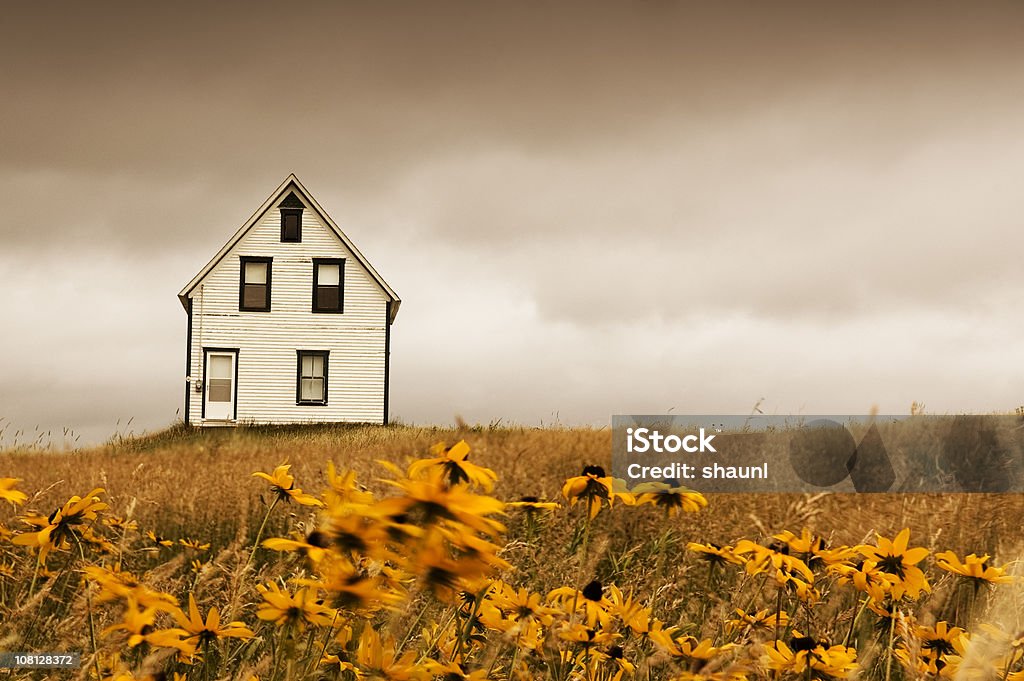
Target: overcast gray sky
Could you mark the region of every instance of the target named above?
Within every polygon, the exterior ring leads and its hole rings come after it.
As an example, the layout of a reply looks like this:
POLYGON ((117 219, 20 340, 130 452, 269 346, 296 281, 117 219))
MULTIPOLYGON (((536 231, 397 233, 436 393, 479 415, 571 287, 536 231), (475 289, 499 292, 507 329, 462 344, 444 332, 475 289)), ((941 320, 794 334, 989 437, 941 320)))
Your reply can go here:
POLYGON ((607 423, 613 413, 747 413, 757 400, 771 413, 905 413, 913 399, 938 412, 1007 410, 1024 403, 1024 267, 1024 5, 1017 3, 751 3, 588 2, 270 3, 20 3, 5 8, 0 30, 0 285, 3 289, 0 370, 0 427, 9 445, 15 430, 72 428, 87 441, 102 441, 129 420, 135 432, 167 426, 181 407, 186 317, 175 295, 290 172, 295 172, 404 300, 393 333, 393 416, 416 423, 450 423, 457 413, 470 422, 607 423))

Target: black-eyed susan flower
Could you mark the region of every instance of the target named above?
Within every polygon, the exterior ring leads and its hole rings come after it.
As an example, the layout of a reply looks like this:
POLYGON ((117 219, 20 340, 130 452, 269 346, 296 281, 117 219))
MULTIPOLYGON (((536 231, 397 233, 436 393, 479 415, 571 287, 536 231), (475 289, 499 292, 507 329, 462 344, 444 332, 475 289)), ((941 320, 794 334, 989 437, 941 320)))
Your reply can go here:
POLYGON ((990 556, 986 555, 980 556, 973 554, 967 555, 962 562, 953 551, 946 551, 935 555, 937 565, 944 570, 960 576, 977 586, 984 584, 989 585, 1011 583, 1015 580, 1011 575, 1007 574, 1006 567, 996 567, 989 564, 990 556))
POLYGON ((28 499, 27 494, 14 488, 14 486, 22 480, 18 478, 0 478, 0 500, 7 501, 15 506, 22 504, 28 499))
POLYGON ((107 504, 101 501, 99 496, 105 491, 101 488, 96 488, 83 497, 73 496, 60 508, 54 511, 49 517, 35 516, 23 519, 26 523, 39 529, 35 531, 19 534, 13 537, 12 543, 39 550, 38 559, 40 563, 45 563, 47 556, 51 550, 64 548, 72 539, 79 539, 87 522, 96 520, 100 512, 108 508, 107 504))
POLYGON ((204 543, 197 539, 187 538, 179 539, 179 544, 183 547, 190 550, 201 552, 208 550, 210 547, 210 543, 204 543))
POLYGON ((132 531, 138 529, 138 525, 136 521, 118 516, 107 516, 101 519, 102 524, 114 530, 122 532, 132 531))
POLYGON ((860 560, 851 565, 843 563, 837 563, 828 567, 829 571, 838 576, 839 583, 852 585, 875 601, 882 601, 899 580, 897 576, 881 570, 875 560, 860 560))
POLYGON ((311 563, 316 564, 327 554, 326 543, 318 541, 319 533, 308 539, 268 538, 262 542, 262 547, 275 551, 297 553, 307 558, 311 563))
POLYGON ((154 546, 167 548, 174 545, 174 541, 161 536, 150 530, 146 532, 146 536, 154 546))
POLYGON ((780 586, 801 577, 803 583, 813 584, 814 576, 809 567, 799 558, 789 554, 788 546, 778 541, 767 547, 752 541, 744 539, 738 542, 733 551, 734 555, 743 556, 750 554, 745 563, 745 570, 750 574, 757 574, 768 571, 773 575, 780 586))
POLYGON ((339 474, 330 460, 327 464, 327 476, 329 487, 324 497, 328 507, 337 511, 348 511, 361 508, 373 503, 374 495, 356 482, 356 473, 351 469, 339 474))
POLYGON ((180 610, 173 611, 172 615, 179 627, 187 633, 185 640, 199 645, 211 643, 222 638, 237 638, 246 639, 254 637, 254 633, 240 621, 233 621, 225 624, 221 623, 217 607, 211 607, 204 621, 199 611, 194 596, 190 592, 189 597, 189 612, 187 616, 180 610))
POLYGON ((476 465, 468 460, 470 449, 469 445, 464 441, 460 441, 450 448, 443 443, 439 443, 430 448, 431 457, 418 460, 412 463, 408 469, 408 478, 418 478, 431 468, 439 468, 442 472, 442 480, 448 485, 470 484, 480 486, 485 492, 490 492, 497 477, 493 470, 476 465))
POLYGON ((696 513, 708 505, 707 499, 701 494, 678 485, 676 481, 647 483, 636 487, 632 490, 635 500, 635 505, 650 504, 665 511, 667 516, 672 517, 681 512, 696 513))
POLYGON ((558 610, 545 604, 542 595, 525 588, 517 589, 501 581, 496 581, 488 593, 487 600, 506 615, 510 620, 519 622, 534 620, 545 626, 550 626, 558 610))
POLYGON ((706 663, 733 649, 736 645, 729 643, 716 647, 711 639, 699 639, 690 635, 675 636, 678 632, 677 627, 667 627, 659 620, 655 620, 648 634, 649 639, 660 649, 672 657, 690 662, 700 661, 706 663))
POLYGON ((585 648, 591 648, 610 644, 620 636, 616 633, 603 629, 596 629, 581 622, 570 622, 557 628, 557 637, 561 640, 577 644, 585 648))
POLYGON ((632 591, 625 595, 616 585, 610 585, 607 589, 607 598, 610 604, 609 611, 634 633, 639 634, 648 633, 651 619, 651 609, 634 600, 632 591))
POLYGON ((295 479, 289 472, 291 464, 281 464, 274 469, 272 473, 256 472, 251 475, 265 480, 270 483, 272 492, 276 495, 276 499, 286 501, 294 500, 297 504, 308 506, 322 506, 323 502, 311 495, 303 493, 301 489, 295 487, 295 479))
POLYGON ((111 568, 95 565, 89 565, 81 569, 88 579, 98 585, 99 589, 96 595, 96 602, 101 603, 114 600, 132 601, 144 608, 153 608, 164 612, 173 613, 177 608, 178 604, 177 600, 169 594, 154 590, 145 585, 135 574, 116 567, 111 568))
POLYGON ((722 565, 726 563, 740 565, 744 563, 743 559, 735 554, 732 546, 720 546, 714 543, 706 543, 688 542, 687 549, 698 554, 698 557, 713 564, 722 565))
POLYGON ((400 495, 384 499, 373 506, 372 513, 377 516, 391 519, 401 517, 406 523, 418 521, 420 525, 429 526, 451 521, 462 524, 469 529, 490 536, 495 536, 505 531, 504 525, 491 517, 503 513, 504 503, 490 496, 475 494, 464 486, 450 487, 443 483, 441 470, 435 469, 422 479, 401 479, 384 481, 400 490, 400 495))
POLYGON ((567 479, 562 488, 562 494, 573 507, 579 500, 587 504, 589 518, 594 518, 600 511, 605 501, 611 507, 615 498, 613 477, 607 476, 602 466, 589 465, 584 467, 580 475, 567 479))
POLYGON ((908 548, 910 529, 906 527, 891 540, 881 535, 877 535, 877 546, 859 546, 864 557, 875 562, 880 570, 897 577, 898 581, 891 588, 892 597, 898 600, 905 595, 912 599, 918 598, 922 591, 930 592, 931 588, 926 577, 917 564, 929 554, 928 549, 922 547, 908 548))
POLYGON ((347 557, 331 553, 317 565, 317 577, 309 579, 297 579, 296 583, 326 592, 328 602, 335 608, 341 608, 364 616, 385 608, 393 607, 403 600, 405 594, 399 583, 384 566, 373 573, 355 564, 347 557))
POLYGON ((337 615, 334 610, 324 605, 322 600, 318 598, 314 589, 307 587, 300 587, 293 595, 282 589, 273 581, 257 587, 263 600, 257 611, 257 618, 280 626, 293 626, 303 631, 307 623, 316 626, 330 626, 337 615))
POLYGON ((904 637, 894 653, 906 670, 919 673, 938 675, 946 670, 953 671, 949 663, 958 661, 965 652, 967 639, 965 632, 961 628, 950 626, 948 622, 940 621, 934 627, 914 625, 908 635, 904 637))
POLYGON ((857 667, 855 649, 839 645, 827 647, 810 637, 795 635, 789 642, 777 641, 764 646, 764 654, 760 660, 765 669, 776 672, 785 672, 797 674, 808 673, 811 677, 820 678, 828 677, 840 679, 846 679, 857 667))
POLYGON ((358 666, 368 678, 392 681, 427 681, 432 678, 432 674, 425 666, 417 664, 417 651, 407 650, 401 656, 397 655, 395 638, 389 635, 383 637, 371 626, 366 626, 361 634, 356 656, 358 666))
POLYGON ((748 629, 769 632, 774 632, 784 628, 789 625, 789 616, 785 610, 778 612, 766 609, 759 610, 753 613, 738 608, 734 611, 736 616, 726 621, 726 630, 732 632, 740 632, 748 629))
POLYGON ((567 614, 574 615, 573 608, 578 612, 582 611, 583 617, 588 627, 592 629, 598 626, 604 628, 610 625, 612 618, 611 608, 613 604, 604 596, 604 587, 600 581, 592 579, 583 589, 578 591, 571 587, 560 587, 553 590, 548 594, 548 601, 560 605, 567 614))

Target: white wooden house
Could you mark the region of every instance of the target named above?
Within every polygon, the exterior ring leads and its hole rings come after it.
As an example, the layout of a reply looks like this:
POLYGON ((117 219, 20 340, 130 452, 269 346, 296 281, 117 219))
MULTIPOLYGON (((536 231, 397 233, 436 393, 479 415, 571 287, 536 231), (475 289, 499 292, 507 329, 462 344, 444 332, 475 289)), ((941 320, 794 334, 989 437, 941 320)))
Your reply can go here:
POLYGON ((178 295, 188 315, 184 422, 194 425, 220 425, 244 423, 362 422, 388 423, 390 330, 401 300, 294 175, 290 175, 178 295))

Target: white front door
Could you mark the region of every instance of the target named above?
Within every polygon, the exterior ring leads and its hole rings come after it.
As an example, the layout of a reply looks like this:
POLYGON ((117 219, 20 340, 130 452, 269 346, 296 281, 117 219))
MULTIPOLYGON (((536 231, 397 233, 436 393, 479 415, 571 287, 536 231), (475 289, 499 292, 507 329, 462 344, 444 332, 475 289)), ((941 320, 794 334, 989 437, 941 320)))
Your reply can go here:
POLYGON ((235 402, 237 390, 236 381, 236 369, 237 353, 233 351, 224 351, 206 350, 206 376, 204 388, 204 394, 205 418, 216 420, 233 420, 235 416, 235 402))

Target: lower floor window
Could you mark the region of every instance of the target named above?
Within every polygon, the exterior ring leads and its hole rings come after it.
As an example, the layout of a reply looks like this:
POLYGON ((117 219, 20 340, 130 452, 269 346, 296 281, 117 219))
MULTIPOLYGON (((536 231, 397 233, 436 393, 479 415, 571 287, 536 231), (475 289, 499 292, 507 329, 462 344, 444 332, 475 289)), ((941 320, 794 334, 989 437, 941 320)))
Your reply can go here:
POLYGON ((328 351, 314 351, 298 350, 297 390, 297 404, 310 404, 323 405, 327 404, 328 386, 328 351))

